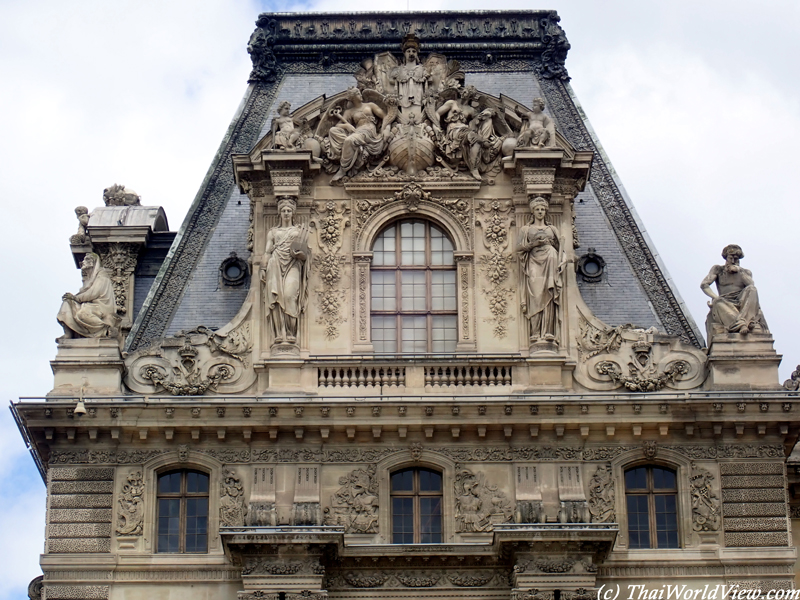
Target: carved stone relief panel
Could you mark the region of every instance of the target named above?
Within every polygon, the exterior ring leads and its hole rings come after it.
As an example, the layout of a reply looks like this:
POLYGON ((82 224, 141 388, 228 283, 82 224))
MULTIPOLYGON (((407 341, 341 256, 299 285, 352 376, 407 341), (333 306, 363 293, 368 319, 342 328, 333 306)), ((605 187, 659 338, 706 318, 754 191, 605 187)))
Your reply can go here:
POLYGON ((714 479, 713 474, 707 470, 692 463, 690 477, 690 491, 692 503, 692 529, 697 532, 714 532, 720 530, 721 520, 721 504, 712 484, 714 479))
POLYGON ((293 508, 293 525, 321 525, 320 502, 320 465, 298 465, 295 483, 295 490, 293 508))
POLYGON ((248 525, 257 526, 273 526, 277 525, 276 502, 276 475, 274 466, 253 466, 253 481, 248 508, 247 521, 248 525))
POLYGON ((516 500, 516 522, 521 523, 539 523, 545 521, 546 516, 543 510, 541 488, 537 466, 530 464, 516 464, 515 468, 516 500))
POLYGON ((455 497, 455 510, 456 532, 461 533, 484 532, 492 531, 495 524, 512 522, 516 507, 503 491, 499 490, 498 486, 489 484, 482 472, 474 473, 466 468, 457 472, 454 483, 455 497))
POLYGON ((117 314, 120 318, 122 327, 130 327, 132 322, 133 280, 133 275, 137 265, 138 255, 141 244, 125 243, 112 243, 108 244, 96 244, 96 251, 100 257, 102 266, 106 269, 112 282, 117 314))
POLYGON ((330 506, 324 509, 323 524, 344 527, 346 533, 370 534, 378 532, 379 528, 378 514, 379 508, 379 499, 378 480, 376 476, 377 466, 372 464, 365 469, 359 468, 352 471, 339 479, 340 489, 331 496, 330 506))
POLYGON ((220 485, 219 518, 220 526, 239 527, 245 525, 248 510, 244 498, 244 489, 240 479, 234 470, 226 469, 222 474, 220 485))
POLYGON ((616 521, 616 512, 615 504, 616 500, 615 491, 615 483, 611 466, 607 464, 599 466, 592 477, 589 484, 589 496, 588 505, 592 523, 612 523, 616 521))
POLYGON ((144 503, 143 496, 145 489, 141 471, 137 471, 128 475, 119 495, 118 501, 116 534, 124 536, 142 536, 144 512, 144 503))

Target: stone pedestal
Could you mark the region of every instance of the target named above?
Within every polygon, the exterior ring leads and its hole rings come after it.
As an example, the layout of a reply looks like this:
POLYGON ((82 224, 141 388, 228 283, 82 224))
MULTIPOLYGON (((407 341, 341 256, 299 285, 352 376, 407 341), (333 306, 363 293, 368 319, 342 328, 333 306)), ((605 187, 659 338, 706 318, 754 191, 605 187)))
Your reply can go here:
POLYGON ((714 334, 709 343, 708 360, 709 374, 706 387, 714 389, 737 389, 741 390, 752 389, 780 389, 778 369, 782 357, 776 353, 773 347, 773 337, 769 334, 752 333, 745 335, 734 333, 714 334))
POLYGON ((554 388, 569 388, 572 377, 571 373, 574 369, 574 364, 568 361, 567 357, 558 355, 552 352, 538 352, 527 359, 529 379, 529 385, 533 388, 545 387, 554 388))
POLYGON ((83 394, 94 395, 100 394, 121 395, 124 367, 118 340, 113 338, 79 338, 58 341, 57 357, 50 363, 54 376, 54 388, 47 396, 79 396, 83 387, 83 394))

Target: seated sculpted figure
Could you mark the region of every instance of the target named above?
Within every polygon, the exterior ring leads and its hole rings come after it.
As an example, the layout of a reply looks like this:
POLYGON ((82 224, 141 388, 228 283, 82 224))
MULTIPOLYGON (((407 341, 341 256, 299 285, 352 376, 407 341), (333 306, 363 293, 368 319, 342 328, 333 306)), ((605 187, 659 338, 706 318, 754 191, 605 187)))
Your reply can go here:
POLYGON ((517 145, 519 147, 535 147, 540 148, 554 146, 555 142, 555 131, 553 122, 543 111, 545 104, 543 98, 534 98, 533 103, 533 107, 532 111, 522 110, 519 106, 515 108, 517 113, 523 120, 522 125, 517 145))
POLYGON ((116 305, 112 281, 95 253, 87 253, 81 264, 81 270, 83 285, 77 294, 65 293, 62 298, 63 302, 56 318, 64 329, 64 335, 59 339, 108 337, 117 335, 117 330, 120 319, 116 314, 116 305))
POLYGON ((768 328, 759 304, 758 293, 754 285, 751 271, 743 268, 739 265, 740 259, 744 257, 743 251, 738 245, 730 244, 723 249, 722 256, 726 261, 724 265, 714 265, 701 284, 702 291, 712 299, 708 304, 711 309, 707 319, 707 328, 709 341, 715 331, 722 329, 728 332, 746 334, 754 331, 768 333, 768 328), (711 288, 712 283, 716 283, 718 294, 715 294, 711 288))
POLYGON ((352 106, 343 112, 334 112, 333 116, 340 122, 328 132, 331 149, 331 158, 338 158, 340 162, 340 168, 332 178, 332 182, 342 178, 352 170, 359 169, 364 165, 368 157, 380 155, 383 151, 386 143, 384 131, 388 126, 388 122, 380 133, 376 130, 379 119, 382 123, 386 115, 383 109, 373 102, 363 102, 361 92, 356 88, 349 88, 347 97, 352 106))

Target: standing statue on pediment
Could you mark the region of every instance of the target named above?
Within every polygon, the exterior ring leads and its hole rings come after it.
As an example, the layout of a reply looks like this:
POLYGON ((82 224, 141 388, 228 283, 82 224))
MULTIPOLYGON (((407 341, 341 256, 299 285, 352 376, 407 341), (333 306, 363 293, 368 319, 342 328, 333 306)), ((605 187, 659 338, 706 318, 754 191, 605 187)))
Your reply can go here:
POLYGON ((117 309, 113 284, 107 272, 102 266, 98 255, 91 252, 86 254, 81 264, 82 286, 77 294, 65 293, 62 298, 63 302, 57 316, 57 320, 64 327, 64 335, 58 339, 111 337, 117 335, 120 320, 116 313, 117 309))
POLYGON ((722 256, 726 261, 724 265, 715 265, 701 283, 701 290, 712 299, 708 304, 710 310, 706 323, 709 341, 714 333, 727 332, 745 334, 752 332, 769 333, 766 321, 760 307, 757 290, 754 285, 751 271, 739 266, 740 259, 744 257, 741 247, 731 243, 723 249, 722 256), (719 294, 714 293, 711 287, 714 282, 719 294))
POLYGON ((402 46, 403 62, 389 71, 389 79, 394 84, 399 106, 403 114, 414 115, 415 121, 422 122, 422 115, 423 103, 426 99, 428 82, 431 76, 424 66, 419 61, 420 40, 415 36, 409 35, 404 38, 402 46))
POLYGON ((559 259, 560 245, 558 230, 546 221, 549 204, 547 200, 541 197, 536 197, 530 202, 531 222, 520 229, 517 251, 520 255, 520 262, 522 289, 522 311, 529 321, 529 333, 531 344, 541 342, 557 344, 559 326, 562 282, 561 277, 562 266, 559 259))
POLYGON ((300 314, 304 312, 307 304, 309 271, 308 264, 310 253, 307 242, 308 234, 307 227, 294 225, 294 217, 296 209, 296 198, 289 196, 279 197, 277 204, 280 222, 267 233, 265 252, 266 267, 262 270, 261 279, 264 285, 265 304, 270 327, 276 344, 296 344, 300 314))
POLYGON ((527 147, 542 148, 555 146, 555 128, 552 119, 543 113, 545 103, 543 99, 538 97, 533 99, 533 110, 528 110, 519 106, 515 106, 515 112, 522 120, 522 124, 519 136, 517 140, 517 147, 527 147))

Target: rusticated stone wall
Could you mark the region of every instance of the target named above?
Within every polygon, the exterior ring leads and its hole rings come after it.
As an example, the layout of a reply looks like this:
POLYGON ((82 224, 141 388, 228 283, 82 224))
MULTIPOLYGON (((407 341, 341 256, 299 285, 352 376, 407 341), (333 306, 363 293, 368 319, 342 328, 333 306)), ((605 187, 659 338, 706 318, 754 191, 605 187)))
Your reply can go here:
POLYGON ((747 547, 786 546, 788 542, 788 530, 784 467, 782 463, 752 462, 754 463, 722 463, 720 467, 722 478, 723 508, 725 539, 725 545, 729 547, 747 547))

